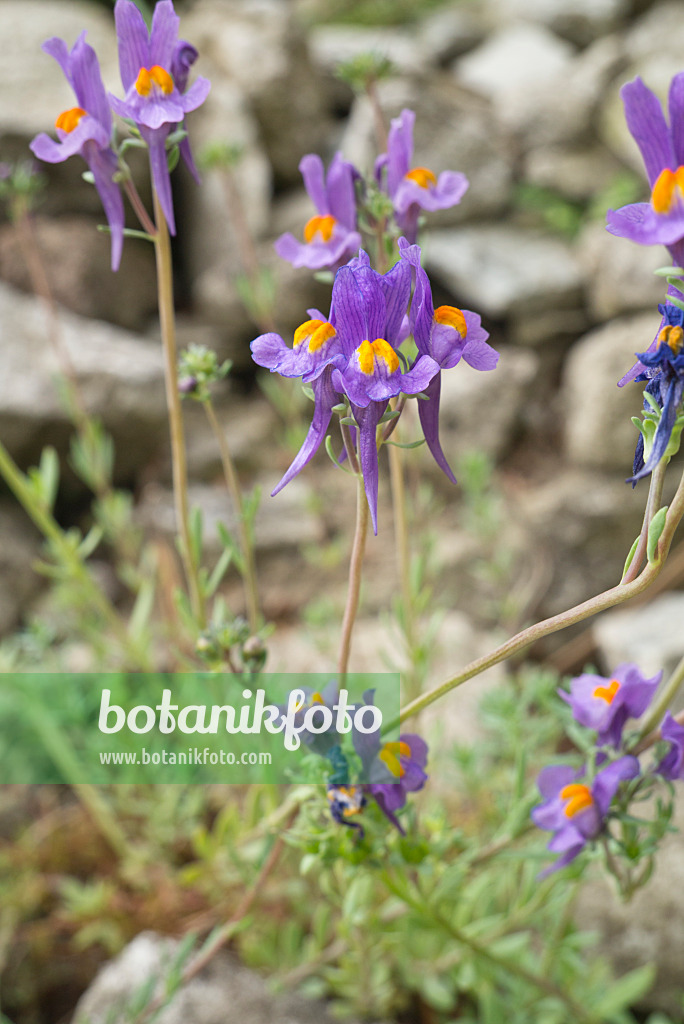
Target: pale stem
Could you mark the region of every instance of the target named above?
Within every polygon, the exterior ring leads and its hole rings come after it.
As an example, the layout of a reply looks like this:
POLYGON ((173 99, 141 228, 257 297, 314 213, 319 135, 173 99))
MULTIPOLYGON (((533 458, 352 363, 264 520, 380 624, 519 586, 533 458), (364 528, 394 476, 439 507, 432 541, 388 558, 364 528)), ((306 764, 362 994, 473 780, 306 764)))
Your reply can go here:
POLYGON ((123 179, 123 186, 135 213, 144 231, 155 240, 157 233, 157 229, 155 225, 152 221, 145 207, 134 183, 131 177, 128 176, 123 179))
POLYGON ((622 580, 623 585, 632 582, 638 575, 640 567, 647 550, 649 528, 653 517, 661 507, 661 503, 665 474, 669 460, 664 458, 658 464, 651 475, 649 490, 642 527, 637 546, 631 562, 622 580))
POLYGON ((360 473, 357 477, 357 502, 356 525, 350 564, 347 598, 342 627, 342 632, 338 667, 340 688, 344 685, 348 667, 352 634, 359 603, 363 564, 369 517, 369 508, 364 486, 363 477, 360 473))
POLYGON ((188 501, 187 465, 181 401, 178 389, 177 360, 171 248, 168 228, 157 193, 153 189, 155 216, 157 227, 155 239, 158 297, 161 332, 165 361, 165 380, 170 432, 174 497, 177 527, 180 531, 181 551, 192 609, 200 628, 204 625, 205 617, 203 600, 198 581, 198 568, 195 564, 190 536, 188 501))
POLYGON ((218 444, 226 485, 232 498, 238 519, 243 560, 243 579, 249 625, 252 633, 256 633, 259 627, 260 613, 257 579, 254 550, 249 525, 246 521, 242 493, 238 477, 227 440, 216 415, 211 399, 208 398, 202 403, 218 444))
POLYGON ((633 752, 638 754, 660 738, 659 731, 653 733, 662 718, 684 682, 684 658, 682 658, 669 679, 658 695, 649 711, 640 724, 640 732, 641 738, 633 752))
MULTIPOLYGON (((524 649, 531 643, 566 627, 626 601, 647 589, 660 573, 663 567, 676 529, 684 513, 684 475, 668 511, 654 562, 647 564, 639 577, 628 584, 622 583, 566 611, 535 624, 520 632, 490 653, 472 662, 461 672, 405 706, 400 713, 399 722, 403 722, 466 681, 524 649)), ((389 723, 385 728, 390 728, 397 723, 389 723)))

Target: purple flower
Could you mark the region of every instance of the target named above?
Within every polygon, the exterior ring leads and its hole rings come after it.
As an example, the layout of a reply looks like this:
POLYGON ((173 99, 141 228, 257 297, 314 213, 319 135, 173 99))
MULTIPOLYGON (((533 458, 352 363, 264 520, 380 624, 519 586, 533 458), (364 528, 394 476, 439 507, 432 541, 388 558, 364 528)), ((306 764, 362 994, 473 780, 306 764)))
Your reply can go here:
POLYGON ((359 785, 339 785, 329 784, 327 790, 330 812, 334 820, 338 823, 358 830, 359 834, 359 839, 363 839, 364 829, 359 823, 351 821, 350 818, 360 813, 366 805, 366 798, 364 787, 359 785))
POLYGON ((662 740, 670 743, 669 750, 654 769, 656 773, 671 781, 684 780, 684 727, 667 711, 660 731, 662 740))
POLYGON ((64 41, 56 37, 44 42, 42 50, 57 61, 75 94, 78 106, 62 112, 56 120, 58 142, 41 132, 29 146, 38 159, 51 163, 61 162, 78 153, 85 160, 91 172, 111 230, 111 263, 113 271, 119 268, 123 244, 124 208, 119 186, 112 179, 118 168, 118 160, 111 147, 112 118, 95 52, 85 41, 86 32, 82 32, 70 53, 64 41))
POLYGON ((327 322, 317 310, 308 311, 312 318, 295 331, 294 347, 289 349, 281 337, 273 333, 262 335, 252 342, 253 357, 258 364, 287 376, 298 376, 312 384, 315 402, 313 420, 301 450, 273 492, 277 493, 310 461, 325 437, 334 409, 347 395, 357 427, 359 459, 374 530, 377 534, 378 458, 376 431, 391 396, 423 392, 440 367, 429 354, 420 354, 411 368, 404 373, 397 350, 406 336, 408 307, 411 284, 411 266, 405 261, 400 261, 384 276, 371 269, 367 254, 361 250, 360 256, 338 271, 334 282, 330 315, 327 322))
MULTIPOLYGON (((652 346, 645 353, 638 353, 639 365, 643 367, 643 372, 636 377, 636 381, 649 380, 645 392, 655 399, 661 410, 660 417, 648 450, 644 451, 644 437, 640 435, 635 456, 633 476, 629 480, 634 484, 653 470, 664 456, 673 454, 669 447, 684 392, 684 310, 669 303, 658 307, 663 317, 662 326, 652 346)), ((648 410, 649 404, 645 397, 644 408, 648 410)))
MULTIPOLYGON (((152 179, 171 233, 176 233, 166 149, 166 140, 171 131, 183 122, 186 114, 200 106, 207 97, 210 87, 209 80, 200 77, 187 89, 189 69, 196 58, 196 51, 186 42, 178 39, 179 19, 174 10, 172 0, 161 0, 155 5, 151 31, 149 35, 142 15, 133 0, 117 0, 114 11, 119 49, 119 65, 125 96, 123 100, 110 95, 110 101, 115 112, 120 116, 134 121, 148 146, 152 179)), ((181 150, 192 172, 197 173, 187 144, 181 150)))
POLYGON ((533 809, 531 816, 534 823, 540 828, 554 833, 548 845, 549 851, 562 854, 552 866, 544 871, 542 875, 558 870, 571 862, 590 841, 598 837, 604 829, 611 803, 621 783, 639 775, 639 762, 635 757, 625 756, 599 771, 591 784, 578 781, 582 775, 569 766, 549 766, 541 772, 538 781, 538 786, 544 802, 533 809))
POLYGON ((275 243, 276 253, 295 267, 305 267, 314 270, 330 267, 337 268, 357 252, 361 244, 361 237, 356 228, 356 206, 354 190, 354 180, 358 175, 352 164, 345 161, 338 152, 333 159, 325 179, 322 160, 318 155, 310 154, 304 156, 299 165, 307 192, 318 212, 305 224, 303 232, 304 242, 300 242, 290 233, 283 234, 275 243))
POLYGON ((634 664, 621 664, 610 678, 586 673, 571 680, 570 693, 559 691, 560 696, 571 706, 573 716, 581 725, 597 731, 597 740, 599 745, 609 744, 617 748, 620 743, 624 726, 629 718, 636 718, 643 714, 653 697, 662 676, 662 672, 650 679, 646 678, 634 664))
POLYGON ((684 238, 684 92, 684 72, 674 77, 671 83, 668 102, 670 122, 669 127, 658 99, 638 77, 621 89, 628 127, 642 154, 651 191, 650 202, 627 205, 619 210, 608 212, 608 231, 641 244, 662 244, 670 248, 684 238))
POLYGON ((393 203, 396 222, 401 232, 412 242, 416 241, 420 210, 435 211, 449 208, 459 203, 468 187, 468 179, 461 172, 443 171, 438 178, 426 167, 412 167, 413 149, 413 130, 416 113, 405 108, 399 117, 392 120, 388 138, 387 154, 379 158, 376 167, 376 174, 380 180, 386 169, 386 190, 393 203))
MULTIPOLYGON (((449 306, 440 306, 435 311, 428 275, 420 264, 421 251, 417 245, 411 245, 403 238, 398 241, 402 257, 414 268, 416 283, 411 307, 410 324, 419 353, 429 356, 438 363, 440 370, 452 368, 462 359, 477 370, 490 370, 496 367, 500 355, 487 343, 488 333, 482 326, 479 314, 449 306)), ((418 408, 421 425, 429 448, 436 462, 452 482, 457 483, 439 442, 439 413, 441 381, 439 371, 424 390, 427 400, 420 401, 418 408)))

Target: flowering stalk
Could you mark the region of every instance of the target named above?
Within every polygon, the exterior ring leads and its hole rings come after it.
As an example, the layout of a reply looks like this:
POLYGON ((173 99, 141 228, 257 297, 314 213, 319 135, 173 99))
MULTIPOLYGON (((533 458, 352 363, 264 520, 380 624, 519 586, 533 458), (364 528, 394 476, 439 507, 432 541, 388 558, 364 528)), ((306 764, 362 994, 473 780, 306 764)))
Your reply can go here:
POLYGON ((338 663, 339 687, 343 687, 346 677, 351 645, 352 633, 358 609, 362 576, 363 563, 370 513, 365 491, 363 474, 357 473, 357 502, 356 525, 349 571, 348 591, 342 627, 339 659, 338 663))
POLYGON ((243 579, 246 595, 247 615, 252 635, 259 629, 260 608, 253 540, 251 534, 251 530, 246 518, 242 493, 229 446, 217 418, 209 395, 202 404, 218 444, 226 485, 231 496, 236 510, 240 532, 243 564, 243 579))
MULTIPOLYGON (((636 579, 627 584, 621 583, 598 595, 570 609, 535 624, 520 632, 490 653, 472 662, 458 674, 407 704, 400 712, 398 721, 403 722, 468 680, 526 648, 531 643, 607 609, 625 602, 648 588, 662 571, 676 529, 684 514, 684 480, 683 476, 668 512, 654 559, 648 563, 636 579)), ((397 723, 389 723, 388 729, 397 723)))
POLYGON ((158 298, 161 331, 165 360, 165 380, 170 432, 174 496, 177 522, 180 533, 181 551, 192 609, 200 628, 205 624, 205 609, 198 578, 198 567, 195 563, 189 525, 187 464, 181 403, 178 386, 171 248, 168 227, 157 191, 153 189, 156 230, 154 239, 156 259, 158 298))

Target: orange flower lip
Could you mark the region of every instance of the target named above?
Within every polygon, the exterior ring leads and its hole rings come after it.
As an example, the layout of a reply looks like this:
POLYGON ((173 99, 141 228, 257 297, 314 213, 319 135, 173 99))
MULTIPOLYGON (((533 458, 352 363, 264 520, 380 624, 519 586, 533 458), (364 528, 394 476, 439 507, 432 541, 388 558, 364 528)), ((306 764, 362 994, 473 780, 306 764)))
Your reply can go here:
POLYGON ((671 212, 677 200, 681 198, 684 193, 684 166, 679 166, 676 171, 666 168, 661 171, 653 186, 651 198, 651 203, 655 214, 666 214, 671 212))
POLYGON ((169 95, 173 91, 174 85, 171 75, 162 67, 157 64, 150 68, 141 67, 136 80, 135 85, 136 91, 143 96, 148 96, 151 92, 154 85, 157 85, 165 95, 169 95))
POLYGON ((560 795, 562 800, 567 801, 564 811, 565 815, 569 818, 573 817, 578 813, 592 806, 594 802, 591 791, 587 785, 577 783, 573 783, 566 786, 561 790, 560 795))
POLYGON ((322 241, 326 243, 330 241, 335 226, 337 222, 336 217, 329 215, 316 215, 309 220, 305 225, 303 233, 305 242, 309 243, 314 240, 317 234, 320 234, 322 241))
POLYGON ((610 705, 613 701, 620 688, 620 683, 614 678, 607 687, 601 686, 595 688, 592 694, 593 698, 601 699, 610 705))
POLYGON ((436 176, 430 169, 423 167, 417 167, 408 171, 405 176, 409 180, 413 181, 421 187, 425 189, 436 186, 437 182, 436 176))
POLYGON ((363 341, 357 350, 359 362, 359 367, 362 373, 368 376, 374 373, 376 359, 384 361, 390 373, 394 373, 399 367, 399 358, 390 344, 381 337, 372 342, 367 340, 363 341))
POLYGON ((58 116, 55 123, 55 127, 64 131, 70 133, 77 127, 81 120, 87 113, 83 108, 75 107, 64 111, 58 116))

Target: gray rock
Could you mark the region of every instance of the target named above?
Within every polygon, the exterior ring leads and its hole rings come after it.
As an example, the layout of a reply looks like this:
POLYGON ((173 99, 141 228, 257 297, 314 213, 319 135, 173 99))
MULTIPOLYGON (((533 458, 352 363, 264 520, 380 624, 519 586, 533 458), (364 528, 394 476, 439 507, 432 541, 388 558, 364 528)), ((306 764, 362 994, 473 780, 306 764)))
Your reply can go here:
MULTIPOLYGON (((510 449, 523 419, 523 411, 537 372, 538 358, 532 351, 520 351, 505 346, 500 349, 500 362, 494 371, 476 371, 463 361, 451 370, 444 371, 441 376, 440 420, 440 440, 448 459, 453 462, 455 455, 471 449, 483 451, 494 460, 500 460, 510 449)), ((414 403, 410 403, 409 410, 418 419, 414 403)), ((497 338, 490 338, 490 342, 497 348, 497 338)), ((432 467, 432 457, 425 454, 432 467)))
MULTIPOLYGON (((159 349, 114 326, 80 317, 60 309, 58 321, 59 333, 76 373, 87 409, 101 418, 114 437, 117 453, 117 475, 125 477, 149 462, 167 433, 162 354, 159 349)), ((45 313, 38 301, 0 284, 0 319, 4 325, 4 340, 0 350, 0 435, 13 456, 21 462, 37 459, 43 445, 49 443, 63 450, 71 431, 54 382, 60 367, 49 341, 45 313)))
POLYGON ((463 304, 487 315, 499 317, 518 310, 530 314, 535 311, 574 305, 580 293, 582 276, 580 267, 570 246, 558 239, 513 226, 478 225, 453 231, 434 231, 425 237, 425 264, 463 304))
POLYGON ((665 299, 666 290, 663 278, 655 275, 654 271, 668 263, 667 252, 654 246, 642 246, 607 232, 602 222, 587 224, 578 241, 578 255, 586 276, 586 288, 590 312, 597 319, 604 320, 624 313, 649 309, 657 316, 657 305, 665 299))
POLYGON ((372 52, 389 59, 399 73, 414 74, 423 70, 426 63, 427 54, 421 43, 421 36, 404 28, 370 28, 332 24, 315 27, 309 34, 309 43, 311 57, 315 65, 329 73, 334 72, 338 65, 366 53, 372 52))
MULTIPOLYGON (((314 544, 323 540, 324 533, 323 522, 313 510, 313 492, 302 480, 294 480, 273 499, 269 495, 280 477, 270 475, 257 481, 263 495, 255 523, 255 546, 257 551, 277 552, 298 547, 304 538, 314 544)), ((203 545, 205 553, 209 558, 218 556, 223 549, 217 530, 217 524, 223 523, 234 537, 238 537, 238 520, 231 498, 224 485, 192 484, 189 489, 189 506, 201 509, 203 516, 203 545)), ((150 484, 144 490, 137 514, 140 525, 172 539, 176 533, 176 521, 173 492, 156 484, 150 484)))
MULTIPOLYGON (((52 220, 40 217, 33 220, 35 237, 52 291, 57 302, 81 316, 104 319, 128 329, 141 329, 156 311, 157 301, 153 250, 149 243, 127 238, 120 268, 115 274, 111 272, 109 236, 97 230, 97 221, 81 217, 66 217, 52 220)), ((0 276, 12 285, 25 291, 31 291, 31 280, 15 230, 8 225, 0 227, 0 276)))
POLYGON ((443 64, 464 54, 483 41, 487 33, 486 16, 481 5, 476 2, 460 3, 456 6, 447 5, 440 7, 420 20, 416 27, 420 46, 426 56, 430 68, 436 63, 443 64))
POLYGON ((479 47, 456 62, 454 72, 460 83, 485 96, 497 104, 507 102, 506 97, 523 90, 535 92, 543 89, 548 81, 567 71, 574 52, 571 46, 540 25, 521 23, 500 28, 479 47))
POLYGON ((540 617, 559 613, 618 583, 621 576, 625 558, 641 526, 644 501, 643 494, 634 491, 620 479, 608 478, 604 472, 575 469, 559 473, 554 479, 514 493, 515 503, 512 513, 527 529, 530 547, 536 559, 547 557, 552 568, 552 578, 539 610, 540 617))
POLYGON ((589 201, 608 186, 622 168, 620 164, 606 148, 597 145, 576 149, 565 146, 547 147, 532 150, 526 154, 524 166, 524 179, 534 184, 557 192, 569 200, 583 202, 589 201))
POLYGON ((625 35, 623 44, 626 56, 630 61, 638 61, 642 59, 661 55, 667 58, 680 55, 684 46, 684 24, 682 20, 681 4, 677 0, 664 0, 666 1, 654 4, 639 18, 634 22, 625 35))
POLYGON ((681 624, 684 613, 684 594, 680 592, 658 595, 643 606, 612 609, 596 619, 593 625, 593 635, 607 665, 614 667, 623 662, 634 662, 643 672, 651 676, 663 670, 665 679, 684 655, 684 635, 679 628, 673 628, 673 624, 681 624))
POLYGON ((563 0, 498 0, 489 0, 488 6, 490 15, 498 23, 508 20, 514 21, 521 20, 544 26, 580 45, 587 45, 598 37, 615 29, 629 12, 630 6, 627 0, 577 0, 570 6, 563 0))
POLYGON ((682 980, 681 950, 684 944, 684 849, 684 815, 680 800, 675 806, 674 824, 678 827, 678 831, 665 837, 656 856, 654 873, 648 883, 627 902, 617 902, 614 886, 608 878, 601 878, 580 887, 576 908, 576 920, 581 929, 597 933, 600 938, 600 947, 612 962, 615 974, 619 976, 650 962, 656 964, 656 979, 639 1007, 647 1012, 658 1010, 671 1014, 674 1021, 681 1016, 682 980))
MULTIPOLYGON (((162 1024, 269 1024, 276 1020, 281 1024, 333 1024, 323 1004, 287 994, 271 995, 265 982, 257 973, 242 966, 232 957, 223 953, 216 956, 199 976, 182 988, 156 1019, 162 1024)), ((78 1004, 73 1024, 122 1024, 126 1017, 122 1006, 153 977, 164 977, 169 971, 179 948, 180 942, 145 931, 136 937, 116 959, 105 965, 78 1004)), ((164 992, 161 981, 156 992, 164 992)))
POLYGON ((10 502, 3 500, 0 504, 0 636, 5 636, 16 626, 22 613, 41 586, 41 578, 33 571, 33 564, 40 552, 40 538, 22 509, 10 502))
POLYGON ((589 333, 572 348, 565 365, 561 394, 564 417, 564 435, 567 455, 574 465, 612 470, 629 475, 638 434, 630 418, 641 414, 643 386, 632 384, 618 389, 617 382, 633 364, 635 351, 644 351, 651 342, 660 322, 657 313, 615 320, 589 333))

